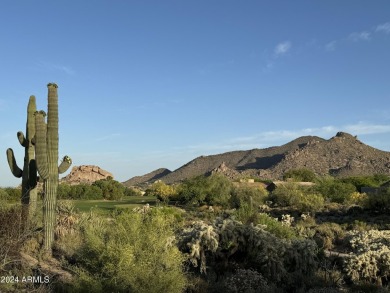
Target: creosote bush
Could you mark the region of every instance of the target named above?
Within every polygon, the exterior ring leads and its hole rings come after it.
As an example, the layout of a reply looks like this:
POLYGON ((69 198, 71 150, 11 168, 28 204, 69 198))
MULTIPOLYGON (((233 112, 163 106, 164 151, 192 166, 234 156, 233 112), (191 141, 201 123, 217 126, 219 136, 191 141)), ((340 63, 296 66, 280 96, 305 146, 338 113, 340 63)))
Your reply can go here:
POLYGON ((286 207, 293 207, 297 209, 302 212, 316 212, 322 210, 324 206, 324 199, 322 195, 315 193, 310 189, 298 186, 298 185, 292 182, 281 186, 277 188, 271 193, 270 198, 273 202, 279 206, 286 207))
POLYGON ((380 211, 386 211, 390 210, 390 188, 386 188, 388 189, 380 190, 378 193, 368 194, 365 203, 364 207, 368 209, 380 211))
POLYGON ((153 196, 157 197, 157 199, 165 203, 166 203, 170 200, 168 199, 175 197, 176 193, 174 186, 165 184, 165 183, 161 181, 156 181, 158 182, 154 182, 147 190, 146 189, 145 196, 153 196))
POLYGON ((229 205, 229 201, 233 187, 233 185, 229 179, 222 175, 214 174, 210 176, 199 176, 189 179, 185 180, 178 188, 178 192, 177 199, 183 203, 199 205, 216 205, 227 206, 229 205))
POLYGON ((252 207, 257 209, 261 205, 262 205, 267 201, 268 193, 266 189, 262 187, 257 187, 253 188, 253 187, 244 186, 242 187, 235 187, 232 191, 231 197, 229 203, 231 208, 239 208, 245 205, 251 205, 252 207))
POLYGON ((325 177, 318 181, 314 188, 315 191, 320 194, 329 201, 339 203, 343 203, 347 201, 350 197, 351 193, 353 193, 357 191, 356 187, 352 183, 346 182, 342 182, 341 180, 330 177, 325 177))

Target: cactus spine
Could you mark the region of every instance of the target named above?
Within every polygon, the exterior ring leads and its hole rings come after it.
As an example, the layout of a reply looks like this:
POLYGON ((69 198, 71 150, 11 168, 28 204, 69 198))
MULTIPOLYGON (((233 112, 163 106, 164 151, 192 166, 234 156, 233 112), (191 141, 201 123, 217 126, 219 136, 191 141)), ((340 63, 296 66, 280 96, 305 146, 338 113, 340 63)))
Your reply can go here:
POLYGON ((32 142, 32 140, 35 135, 35 127, 34 114, 36 111, 36 101, 35 96, 30 96, 27 110, 26 137, 22 131, 17 132, 17 136, 20 143, 25 149, 24 165, 22 171, 17 165, 13 150, 11 148, 7 149, 7 158, 10 169, 14 176, 18 178, 22 177, 22 192, 21 197, 22 207, 22 215, 23 223, 28 223, 36 212, 37 190, 37 173, 35 159, 35 148, 32 142))
POLYGON ((54 239, 54 232, 56 220, 56 211, 57 191, 59 178, 59 174, 64 172, 71 166, 71 159, 67 156, 64 157, 62 163, 58 167, 58 145, 59 141, 58 128, 58 102, 57 85, 53 83, 48 83, 48 111, 47 124, 45 120, 46 113, 43 111, 35 112, 36 134, 35 139, 36 163, 38 172, 44 183, 43 215, 44 227, 44 250, 51 254, 51 250, 54 239))

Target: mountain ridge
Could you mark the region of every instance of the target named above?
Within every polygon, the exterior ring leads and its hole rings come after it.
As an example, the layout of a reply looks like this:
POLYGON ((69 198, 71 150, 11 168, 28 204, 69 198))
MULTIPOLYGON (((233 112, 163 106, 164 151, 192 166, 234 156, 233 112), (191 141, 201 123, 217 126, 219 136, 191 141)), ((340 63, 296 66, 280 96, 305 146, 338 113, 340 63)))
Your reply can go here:
MULTIPOLYGON (((168 184, 176 183, 188 178, 200 175, 209 174, 214 170, 229 170, 229 178, 249 176, 256 178, 271 179, 281 179, 284 173, 290 169, 301 168, 307 168, 319 175, 324 175, 328 174, 336 176, 367 175, 376 173, 390 175, 390 152, 380 150, 365 144, 358 140, 356 136, 343 132, 338 132, 336 135, 327 140, 317 136, 302 136, 280 146, 274 146, 262 149, 257 149, 232 151, 215 155, 200 156, 190 161, 177 169, 157 178, 168 184), (218 168, 223 164, 224 168, 218 168)), ((132 182, 134 177, 125 182, 132 182)))

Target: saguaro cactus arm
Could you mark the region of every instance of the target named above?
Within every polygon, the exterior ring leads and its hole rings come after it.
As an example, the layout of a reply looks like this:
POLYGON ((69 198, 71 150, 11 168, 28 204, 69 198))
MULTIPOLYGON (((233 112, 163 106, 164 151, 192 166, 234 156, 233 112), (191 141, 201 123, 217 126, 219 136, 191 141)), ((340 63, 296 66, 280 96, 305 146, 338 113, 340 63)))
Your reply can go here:
POLYGON ((61 174, 67 171, 71 165, 72 163, 72 161, 70 157, 68 156, 64 156, 64 157, 61 163, 58 168, 59 175, 60 174, 61 174))
POLYGON ((19 131, 18 133, 17 131, 17 136, 20 144, 24 147, 27 147, 27 140, 24 135, 25 134, 21 131, 19 131))
POLYGON ((35 138, 36 160, 37 169, 39 174, 42 179, 46 180, 49 176, 48 163, 46 143, 47 143, 47 129, 45 121, 46 112, 42 111, 35 112, 36 132, 35 138))
POLYGON ((18 178, 21 178, 23 174, 23 172, 18 166, 16 162, 16 161, 13 150, 10 148, 8 148, 6 152, 7 154, 7 158, 10 169, 13 175, 18 178))

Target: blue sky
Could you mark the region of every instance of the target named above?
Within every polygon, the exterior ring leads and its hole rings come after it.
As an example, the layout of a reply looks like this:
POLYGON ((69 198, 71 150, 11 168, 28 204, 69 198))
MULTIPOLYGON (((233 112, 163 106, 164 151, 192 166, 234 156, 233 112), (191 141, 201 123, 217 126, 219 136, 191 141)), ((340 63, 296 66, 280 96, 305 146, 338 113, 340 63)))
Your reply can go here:
POLYGON ((95 164, 111 172, 120 182, 163 166, 174 170, 197 156, 280 145, 302 135, 317 135, 328 139, 340 131, 346 131, 358 136, 361 141, 383 150, 390 151, 390 2, 386 0, 368 1, 351 0, 305 1, 233 1, 229 0, 165 1, 17 1, 5 0, 0 5, 0 124, 0 143, 3 153, 0 163, 0 186, 15 186, 21 182, 10 174, 4 151, 9 147, 13 147, 20 167, 23 162, 24 149, 17 142, 16 131, 25 130, 26 108, 30 94, 37 96, 38 109, 47 109, 47 82, 55 82, 59 85, 60 125, 60 157, 67 154, 73 158, 74 165, 95 164))

